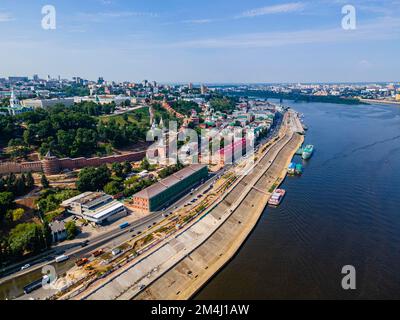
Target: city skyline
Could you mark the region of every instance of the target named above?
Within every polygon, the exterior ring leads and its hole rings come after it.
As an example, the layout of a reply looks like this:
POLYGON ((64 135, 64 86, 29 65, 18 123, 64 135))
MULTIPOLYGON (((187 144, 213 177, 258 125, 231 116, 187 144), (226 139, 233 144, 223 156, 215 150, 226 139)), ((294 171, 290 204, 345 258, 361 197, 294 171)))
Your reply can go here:
POLYGON ((400 26, 399 1, 351 1, 356 10, 357 26, 355 30, 342 30, 342 8, 348 1, 245 1, 229 1, 188 3, 178 0, 128 3, 124 1, 89 0, 84 3, 55 1, 51 3, 56 9, 57 24, 55 30, 43 30, 41 24, 43 3, 39 1, 16 4, 12 1, 3 1, 0 10, 0 35, 3 40, 0 58, 4 62, 0 76, 41 74, 42 78, 49 74, 54 77, 71 78, 77 75, 94 80, 99 76, 116 81, 139 81, 143 79, 154 79, 163 83, 274 83, 397 82, 400 66, 395 63, 399 49, 400 26))

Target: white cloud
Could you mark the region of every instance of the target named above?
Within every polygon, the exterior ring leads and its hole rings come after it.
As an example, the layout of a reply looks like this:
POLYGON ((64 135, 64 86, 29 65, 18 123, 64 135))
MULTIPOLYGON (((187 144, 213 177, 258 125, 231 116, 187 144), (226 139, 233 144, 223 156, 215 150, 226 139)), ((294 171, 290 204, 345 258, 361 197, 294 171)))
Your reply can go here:
POLYGON ((364 59, 360 61, 359 60, 358 65, 359 67, 364 69, 368 69, 368 68, 372 67, 372 63, 369 61, 365 59, 364 59))
POLYGON ((182 21, 183 23, 196 24, 205 24, 213 22, 213 20, 211 19, 194 19, 192 20, 186 20, 182 21))
POLYGON ((301 2, 291 2, 293 3, 289 3, 277 5, 267 6, 246 11, 237 17, 240 18, 248 18, 266 15, 283 13, 296 12, 303 10, 305 6, 305 4, 301 2))
POLYGON ((158 13, 148 12, 124 11, 111 11, 109 12, 83 13, 85 12, 78 13, 78 17, 87 21, 98 22, 100 22, 109 19, 114 19, 132 17, 158 17, 158 13))
POLYGON ((335 43, 352 42, 368 40, 379 40, 396 39, 400 37, 400 18, 383 18, 367 24, 359 25, 356 30, 346 31, 339 27, 328 29, 312 29, 296 31, 241 34, 217 38, 213 38, 184 41, 165 45, 180 48, 254 48, 277 47, 289 45, 320 43, 335 43))
POLYGON ((226 17, 227 18, 211 19, 206 18, 204 19, 196 19, 184 20, 180 23, 195 24, 205 24, 220 21, 226 21, 243 18, 250 18, 264 15, 284 13, 303 11, 305 4, 301 2, 293 2, 279 5, 268 6, 260 8, 249 10, 242 13, 236 16, 226 17))
POLYGON ((11 14, 2 12, 0 12, 0 22, 4 22, 13 21, 14 19, 11 14))

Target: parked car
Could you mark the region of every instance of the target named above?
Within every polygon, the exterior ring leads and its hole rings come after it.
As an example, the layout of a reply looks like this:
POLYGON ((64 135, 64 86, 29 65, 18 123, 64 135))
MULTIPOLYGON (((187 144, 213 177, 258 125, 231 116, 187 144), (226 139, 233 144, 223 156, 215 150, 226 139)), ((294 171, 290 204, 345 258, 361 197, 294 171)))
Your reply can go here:
POLYGON ((27 264, 21 267, 21 271, 23 271, 31 267, 30 264, 27 264))
POLYGON ((112 255, 115 256, 116 256, 122 252, 122 250, 118 248, 112 250, 112 255))

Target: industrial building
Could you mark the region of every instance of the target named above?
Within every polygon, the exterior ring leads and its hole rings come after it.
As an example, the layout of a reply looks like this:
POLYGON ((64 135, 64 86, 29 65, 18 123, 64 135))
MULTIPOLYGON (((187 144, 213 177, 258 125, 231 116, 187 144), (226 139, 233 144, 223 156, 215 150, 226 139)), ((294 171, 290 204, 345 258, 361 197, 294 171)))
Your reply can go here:
POLYGON ((170 204, 186 191, 190 189, 195 184, 208 176, 208 168, 206 165, 194 164, 183 169, 178 172, 143 190, 133 196, 131 204, 133 209, 142 213, 149 213, 157 210, 168 204, 170 204))
POLYGON ((53 99, 30 99, 22 100, 20 104, 24 107, 33 109, 42 108, 50 108, 55 106, 56 105, 63 105, 67 107, 70 107, 74 105, 74 98, 57 98, 53 99))
POLYGON ((127 210, 123 204, 113 199, 113 197, 102 192, 86 192, 63 202, 60 206, 66 208, 67 212, 97 224, 102 224, 116 220, 127 215, 127 210))

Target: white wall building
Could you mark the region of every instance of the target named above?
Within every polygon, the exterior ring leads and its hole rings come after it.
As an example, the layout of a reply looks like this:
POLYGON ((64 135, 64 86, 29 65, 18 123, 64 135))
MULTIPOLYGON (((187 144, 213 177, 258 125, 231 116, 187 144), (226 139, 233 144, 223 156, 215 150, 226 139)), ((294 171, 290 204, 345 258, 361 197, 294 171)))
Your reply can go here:
POLYGON ((21 101, 21 105, 25 107, 34 108, 32 109, 43 108, 49 108, 54 106, 58 104, 62 104, 66 106, 67 107, 73 106, 74 104, 74 98, 56 98, 54 99, 28 99, 21 101))
POLYGON ((91 222, 98 224, 102 224, 112 222, 127 215, 127 210, 123 204, 113 199, 113 197, 102 192, 86 192, 63 202, 60 206, 66 208, 67 212, 80 217, 91 222))

